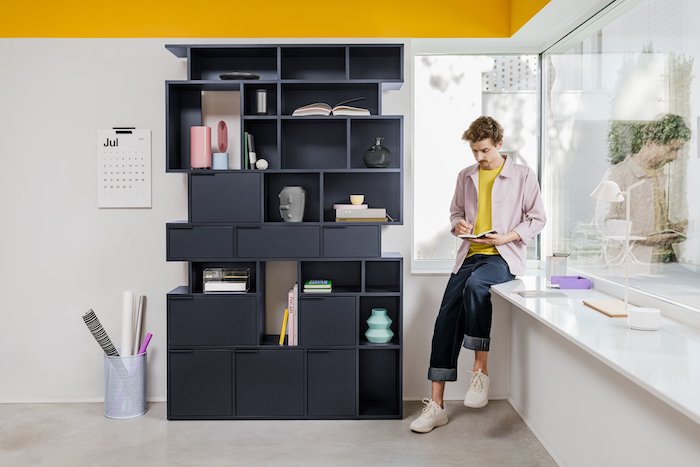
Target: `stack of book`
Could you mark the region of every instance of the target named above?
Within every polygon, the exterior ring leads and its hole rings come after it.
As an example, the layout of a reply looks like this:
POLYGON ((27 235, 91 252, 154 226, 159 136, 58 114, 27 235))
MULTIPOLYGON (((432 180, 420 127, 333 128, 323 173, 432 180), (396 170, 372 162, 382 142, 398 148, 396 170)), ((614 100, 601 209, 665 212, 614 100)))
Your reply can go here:
POLYGON ((203 272, 203 290, 205 293, 220 292, 231 292, 244 293, 248 291, 249 285, 249 277, 250 273, 249 269, 217 268, 206 268, 203 272))
POLYGON ((387 222, 388 218, 385 208, 368 208, 368 204, 360 204, 356 205, 350 204, 335 204, 334 208, 336 212, 336 222, 387 222))
POLYGON ((332 280, 320 279, 315 279, 311 280, 304 281, 303 293, 330 293, 332 290, 332 280))

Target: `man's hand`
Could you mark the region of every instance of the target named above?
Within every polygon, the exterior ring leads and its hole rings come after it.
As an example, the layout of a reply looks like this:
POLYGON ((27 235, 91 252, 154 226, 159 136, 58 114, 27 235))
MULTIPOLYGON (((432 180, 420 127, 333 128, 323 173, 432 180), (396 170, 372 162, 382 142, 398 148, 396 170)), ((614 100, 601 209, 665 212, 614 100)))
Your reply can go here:
POLYGON ((453 230, 455 236, 460 235, 468 234, 472 233, 473 225, 469 223, 464 219, 460 219, 455 226, 453 230))
POLYGON ((486 235, 485 238, 469 239, 469 241, 476 244, 487 245, 500 245, 521 239, 518 233, 514 231, 512 231, 506 234, 501 234, 495 233, 486 235))

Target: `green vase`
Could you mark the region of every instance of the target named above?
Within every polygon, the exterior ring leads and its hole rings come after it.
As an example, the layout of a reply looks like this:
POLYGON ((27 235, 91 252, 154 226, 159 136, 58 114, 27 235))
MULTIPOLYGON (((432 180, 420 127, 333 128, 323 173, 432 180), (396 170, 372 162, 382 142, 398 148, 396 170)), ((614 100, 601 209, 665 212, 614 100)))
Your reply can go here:
POLYGON ((394 334, 390 328, 392 322, 391 318, 387 315, 387 308, 372 308, 371 316, 366 320, 369 327, 365 334, 366 338, 371 343, 386 343, 390 342, 394 334))

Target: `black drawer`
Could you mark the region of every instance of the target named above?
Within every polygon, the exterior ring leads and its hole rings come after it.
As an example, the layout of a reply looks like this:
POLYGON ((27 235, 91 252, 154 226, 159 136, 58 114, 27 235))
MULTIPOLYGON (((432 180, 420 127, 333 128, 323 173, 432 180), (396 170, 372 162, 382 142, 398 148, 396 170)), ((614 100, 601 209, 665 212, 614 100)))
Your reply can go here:
POLYGON ((357 325, 355 307, 355 297, 305 297, 300 300, 300 344, 304 346, 353 346, 356 342, 356 331, 357 325))
POLYGON ((381 235, 379 226, 350 226, 339 225, 335 226, 325 226, 323 229, 323 243, 322 256, 332 258, 365 257, 377 257, 381 256, 381 235))
POLYGON ((168 345, 175 346, 257 345, 256 326, 256 300, 254 296, 220 295, 201 296, 183 295, 168 295, 168 345))
POLYGON ((235 354, 236 376, 235 406, 237 416, 302 416, 304 412, 304 367, 303 350, 236 350, 235 354))
POLYGON ((167 261, 184 261, 196 259, 226 259, 234 257, 234 228, 230 226, 192 226, 188 224, 167 224, 167 261))
POLYGON ((356 376, 357 372, 356 363, 356 350, 313 350, 309 349, 307 353, 307 360, 308 376, 307 380, 308 408, 308 416, 351 416, 356 415, 356 376))
POLYGON ((190 209, 189 218, 192 223, 202 222, 227 223, 255 223, 261 221, 261 175, 257 173, 206 172, 201 174, 193 173, 190 178, 190 209))
POLYGON ((288 226, 280 225, 281 226, 237 227, 237 250, 239 258, 314 258, 319 257, 320 247, 320 231, 318 226, 308 226, 300 225, 288 226))
POLYGON ((197 418, 207 416, 232 416, 232 353, 228 350, 171 350, 168 354, 168 418, 197 418))

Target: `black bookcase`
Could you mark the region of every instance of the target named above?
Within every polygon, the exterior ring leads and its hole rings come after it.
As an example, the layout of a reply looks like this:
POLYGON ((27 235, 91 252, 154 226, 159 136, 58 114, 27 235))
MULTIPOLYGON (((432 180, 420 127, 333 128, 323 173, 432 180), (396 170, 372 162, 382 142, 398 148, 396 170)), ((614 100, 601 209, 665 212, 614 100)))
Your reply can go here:
POLYGON ((167 294, 168 388, 167 419, 378 419, 402 417, 402 282, 403 260, 399 254, 381 253, 381 226, 403 224, 403 117, 382 115, 382 91, 400 88, 403 81, 403 46, 399 44, 293 45, 166 45, 176 57, 187 59, 188 80, 166 82, 166 171, 188 174, 188 220, 166 224, 166 260, 188 262, 189 282, 167 294), (202 92, 233 91, 240 93, 240 134, 236 141, 243 168, 243 131, 253 134, 257 150, 270 164, 267 170, 215 170, 190 168, 189 127, 203 124, 202 92), (298 300, 299 346, 278 345, 279 335, 266 335, 265 270, 270 261, 294 261, 300 291, 298 300), (246 268, 250 271, 249 289, 245 294, 203 293, 203 270, 212 267, 246 268), (370 207, 385 207, 392 220, 388 222, 336 223, 333 204, 348 203, 350 193, 362 193, 370 207), (371 111, 369 116, 292 117, 295 108, 314 102, 337 103, 357 96, 365 99, 355 104, 371 111), (283 186, 303 186, 307 193, 303 222, 287 223, 280 218, 278 195, 283 186), (375 307, 387 308, 395 337, 387 344, 372 344, 365 339, 366 322, 375 307), (362 156, 380 135, 393 157, 387 168, 366 168, 362 156), (305 279, 330 278, 334 284, 331 294, 309 294, 301 291, 305 279), (258 80, 220 80, 219 74, 230 71, 247 71, 260 75, 258 80), (267 91, 267 113, 258 115, 254 103, 258 89, 267 91))

